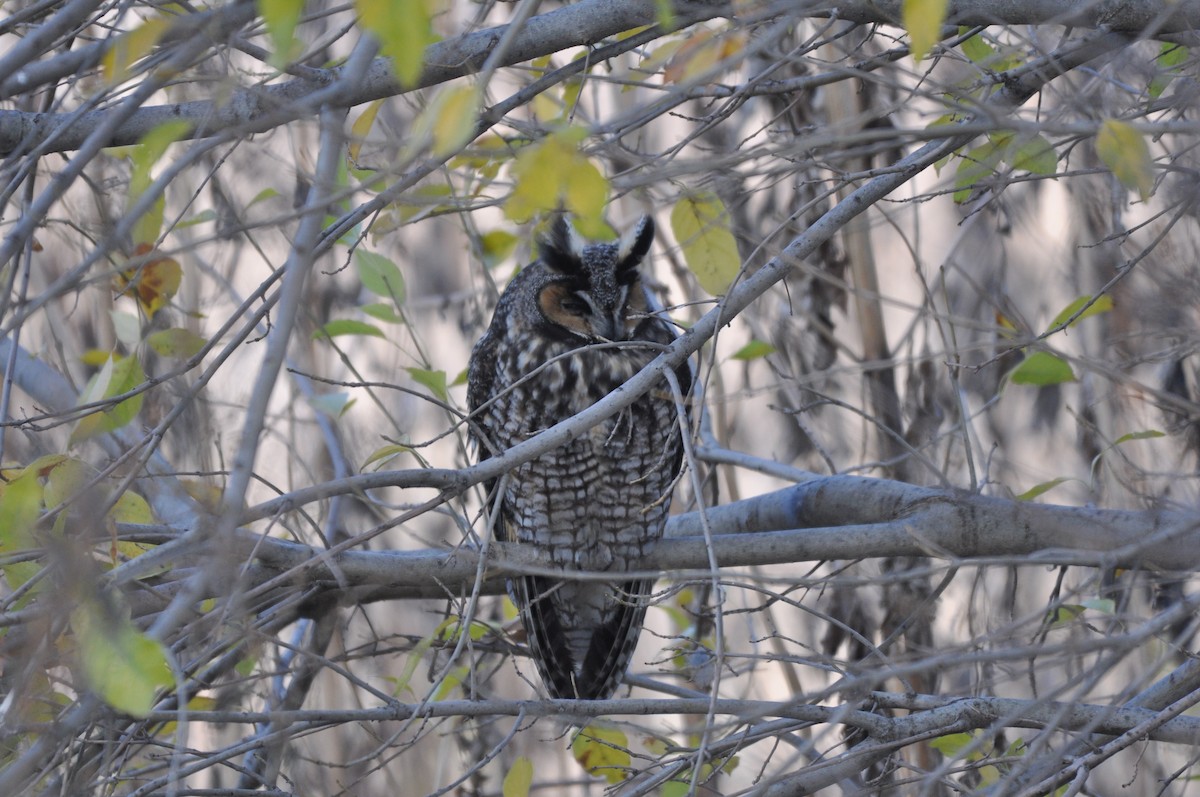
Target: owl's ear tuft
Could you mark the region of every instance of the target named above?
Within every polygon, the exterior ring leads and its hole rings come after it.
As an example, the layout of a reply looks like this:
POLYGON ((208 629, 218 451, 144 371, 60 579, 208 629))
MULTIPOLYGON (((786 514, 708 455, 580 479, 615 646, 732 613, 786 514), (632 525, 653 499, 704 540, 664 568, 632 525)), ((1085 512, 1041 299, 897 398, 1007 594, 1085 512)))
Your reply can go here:
POLYGON ((623 271, 636 268, 649 252, 655 233, 655 224, 650 216, 644 215, 628 230, 621 237, 618 249, 619 270, 623 271))
POLYGON ((565 274, 580 274, 582 270, 582 256, 585 243, 569 222, 565 214, 560 213, 553 218, 548 235, 539 241, 539 256, 542 262, 555 271, 565 274))

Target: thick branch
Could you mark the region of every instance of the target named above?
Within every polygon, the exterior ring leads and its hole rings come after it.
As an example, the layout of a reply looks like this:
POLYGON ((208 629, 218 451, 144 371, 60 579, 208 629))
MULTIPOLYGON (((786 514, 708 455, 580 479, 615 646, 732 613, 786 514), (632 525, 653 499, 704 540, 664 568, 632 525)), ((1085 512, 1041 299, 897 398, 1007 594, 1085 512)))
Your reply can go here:
MULTIPOLYGON (((322 79, 299 79, 260 88, 238 90, 225 102, 199 101, 147 107, 136 113, 113 133, 109 145, 133 144, 156 126, 166 121, 187 120, 195 126, 189 137, 198 138, 234 128, 244 134, 264 131, 314 113, 311 97, 341 80, 343 68, 325 69, 322 79)), ((656 22, 658 11, 654 0, 588 0, 530 18, 508 46, 500 66, 509 66, 580 45, 590 45, 621 32, 656 22)), ((337 105, 347 107, 454 80, 478 71, 505 34, 507 26, 499 26, 437 42, 426 50, 426 68, 415 86, 405 87, 398 83, 387 59, 376 58, 362 79, 338 94, 337 105)), ((24 141, 43 141, 54 130, 56 138, 47 151, 65 151, 77 148, 108 111, 100 110, 82 114, 42 114, 0 110, 0 156, 13 152, 24 141)), ((680 14, 685 24, 722 15, 728 8, 722 3, 681 3, 680 14)))
MULTIPOLYGON (((706 512, 713 535, 712 554, 721 567, 863 559, 891 556, 931 556, 957 562, 985 558, 1021 559, 1028 562, 1152 568, 1175 571, 1200 569, 1200 514, 1164 511, 1133 511, 1045 505, 914 486, 899 482, 850 476, 836 476, 814 480, 770 494, 717 507, 706 512)), ((325 582, 349 603, 469 594, 478 571, 478 552, 464 547, 453 551, 344 551, 339 554, 243 531, 235 538, 233 556, 257 559, 261 566, 246 573, 253 586, 283 576, 301 583, 325 582)), ((709 571, 709 549, 700 531, 700 514, 692 513, 670 518, 666 537, 642 563, 648 575, 709 571)), ((501 594, 504 577, 520 573, 549 572, 564 576, 526 547, 496 542, 491 547, 483 593, 501 594)), ((123 533, 138 532, 139 526, 123 526, 123 533)), ((605 576, 574 574, 581 578, 605 576)))
MULTIPOLYGON (((875 693, 880 703, 920 709, 908 716, 892 718, 840 706, 830 707, 783 702, 719 699, 712 706, 717 714, 737 717, 743 721, 774 717, 810 722, 839 722, 886 739, 900 739, 937 730, 947 732, 980 728, 1013 727, 1035 728, 1054 727, 1063 730, 1086 730, 1119 735, 1156 715, 1152 710, 985 697, 963 698, 875 693)), ((709 697, 669 699, 549 700, 449 700, 432 703, 404 704, 358 709, 323 709, 262 712, 218 710, 189 712, 192 721, 226 723, 286 722, 312 727, 360 722, 399 721, 415 716, 424 717, 522 715, 529 717, 557 717, 567 721, 583 717, 705 714, 710 708, 709 697)), ((1149 738, 1181 744, 1200 744, 1200 719, 1180 716, 1157 727, 1149 738)), ((149 721, 174 722, 175 711, 152 712, 149 721)))
MULTIPOLYGON (((314 113, 313 95, 341 81, 341 68, 320 71, 321 78, 298 79, 259 88, 238 90, 222 103, 199 101, 142 108, 117 128, 108 143, 115 145, 133 144, 163 121, 185 120, 195 125, 190 137, 200 137, 235 128, 241 133, 261 132, 314 113)), ((1200 0, 1076 3, 1047 0, 1020 0, 998 4, 985 0, 958 0, 950 4, 948 22, 969 25, 1054 23, 1148 35, 1190 32, 1200 26, 1200 0)), ((575 46, 589 45, 632 28, 654 23, 659 18, 655 0, 586 0, 529 19, 507 48, 499 66, 510 66, 575 46)), ((499 26, 437 42, 426 50, 427 67, 415 86, 405 87, 396 82, 386 59, 376 59, 363 79, 348 90, 338 92, 337 104, 347 107, 442 83, 477 72, 506 32, 508 26, 499 26)), ((99 110, 79 115, 71 113, 43 114, 0 110, 0 156, 12 153, 24 142, 43 142, 53 131, 55 138, 45 151, 75 150, 108 111, 99 110)), ((796 17, 837 17, 864 24, 893 23, 900 19, 900 0, 867 1, 831 6, 819 4, 787 10, 796 17)), ((680 0, 676 4, 681 26, 727 14, 726 4, 680 0)), ((69 52, 62 57, 78 58, 69 52)))

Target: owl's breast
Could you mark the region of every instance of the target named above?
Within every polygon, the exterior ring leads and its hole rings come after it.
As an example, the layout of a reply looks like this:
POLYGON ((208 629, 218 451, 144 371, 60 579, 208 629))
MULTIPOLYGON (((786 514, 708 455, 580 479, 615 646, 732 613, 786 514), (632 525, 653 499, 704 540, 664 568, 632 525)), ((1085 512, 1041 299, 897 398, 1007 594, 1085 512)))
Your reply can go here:
MULTIPOLYGON (((675 407, 664 384, 570 442, 514 469, 508 481, 504 501, 517 541, 547 549, 555 564, 570 569, 605 570, 634 568, 662 534, 680 443, 675 407)), ((627 350, 571 351, 551 356, 532 369, 512 392, 513 402, 496 402, 492 420, 505 430, 498 441, 505 449, 595 404, 643 367, 656 352, 632 349, 627 350)))

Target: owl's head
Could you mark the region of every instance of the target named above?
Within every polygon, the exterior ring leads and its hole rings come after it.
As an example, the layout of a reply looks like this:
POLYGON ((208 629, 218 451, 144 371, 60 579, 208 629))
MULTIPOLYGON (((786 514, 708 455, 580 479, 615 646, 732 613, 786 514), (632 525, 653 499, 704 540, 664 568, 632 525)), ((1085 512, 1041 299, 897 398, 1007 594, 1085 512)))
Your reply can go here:
POLYGON ((540 261, 547 269, 546 277, 538 289, 536 297, 537 309, 546 325, 558 333, 589 342, 618 341, 630 339, 648 312, 648 302, 640 278, 639 267, 649 250, 654 236, 654 224, 650 217, 644 215, 616 242, 589 242, 579 235, 564 216, 558 215, 553 222, 548 236, 540 241, 540 261))

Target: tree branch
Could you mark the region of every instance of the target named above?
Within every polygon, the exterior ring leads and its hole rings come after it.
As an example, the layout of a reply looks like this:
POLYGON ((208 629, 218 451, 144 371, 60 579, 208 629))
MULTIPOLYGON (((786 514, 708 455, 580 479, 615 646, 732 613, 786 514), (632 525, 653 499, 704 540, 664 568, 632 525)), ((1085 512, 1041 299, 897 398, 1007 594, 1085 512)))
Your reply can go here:
MULTIPOLYGON (((236 128, 240 135, 265 131, 311 114, 315 109, 314 96, 342 80, 342 68, 325 69, 320 79, 298 79, 263 87, 237 90, 226 102, 198 101, 140 108, 113 131, 107 145, 131 145, 164 121, 185 120, 195 125, 189 137, 197 138, 236 128)), ((1200 0, 1148 0, 1081 4, 1035 0, 998 4, 983 0, 958 0, 950 4, 947 23, 972 25, 1053 23, 1147 35, 1188 33, 1200 26, 1200 0)), ((621 32, 658 21, 657 4, 651 0, 586 0, 530 18, 509 44, 499 66, 510 66, 579 45, 590 45, 621 32)), ((507 31, 507 25, 461 35, 432 45, 426 50, 426 68, 414 87, 398 84, 386 59, 376 59, 362 80, 347 90, 339 90, 336 101, 340 107, 347 107, 435 85, 472 74, 481 68, 507 31)), ((13 154, 24 142, 43 141, 54 133, 54 142, 43 148, 45 152, 76 150, 110 111, 96 110, 85 113, 35 113, 0 110, 0 155, 13 154)), ((786 9, 797 18, 834 16, 862 24, 895 24, 900 18, 900 0, 873 1, 786 9)), ((727 5, 696 0, 676 0, 677 26, 682 27, 730 13, 727 5)), ((36 84, 35 76, 18 72, 2 86, 7 93, 15 90, 12 79, 36 84)))

